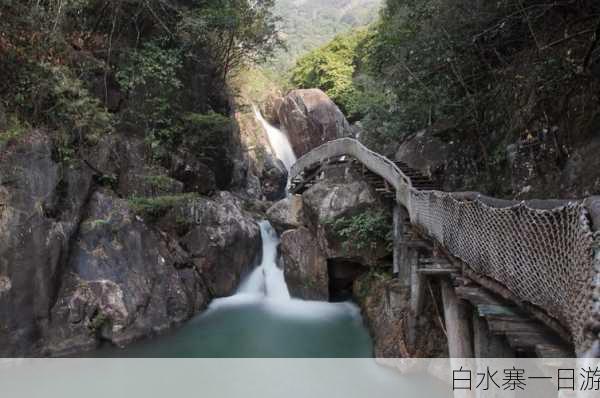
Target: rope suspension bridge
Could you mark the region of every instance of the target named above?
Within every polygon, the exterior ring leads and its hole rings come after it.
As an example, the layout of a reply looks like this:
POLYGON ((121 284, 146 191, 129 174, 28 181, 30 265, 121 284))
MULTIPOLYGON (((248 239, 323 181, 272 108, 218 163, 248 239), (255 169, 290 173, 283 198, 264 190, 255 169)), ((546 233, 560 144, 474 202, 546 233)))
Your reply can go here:
POLYGON ((541 357, 563 357, 597 355, 600 346, 600 197, 592 197, 582 200, 547 200, 513 201, 491 198, 476 192, 443 192, 427 177, 402 162, 395 162, 367 148, 355 139, 344 138, 328 142, 301 157, 290 169, 291 192, 297 194, 304 192, 322 178, 324 170, 333 165, 345 164, 357 168, 379 194, 394 202, 394 271, 411 292, 410 302, 409 343, 418 331, 418 318, 423 315, 425 282, 432 277, 440 283, 450 357, 492 357, 507 356, 507 350, 517 353, 532 353, 541 357))

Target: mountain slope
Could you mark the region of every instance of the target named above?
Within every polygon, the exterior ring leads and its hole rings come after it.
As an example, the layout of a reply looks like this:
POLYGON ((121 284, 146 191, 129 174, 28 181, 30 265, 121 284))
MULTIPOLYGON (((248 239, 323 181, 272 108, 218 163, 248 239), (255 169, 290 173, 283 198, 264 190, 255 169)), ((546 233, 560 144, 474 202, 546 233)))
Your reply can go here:
POLYGON ((280 30, 287 43, 288 52, 280 52, 272 63, 280 70, 289 69, 300 56, 326 43, 336 35, 357 27, 364 26, 376 20, 383 0, 333 0, 329 1, 315 0, 277 0, 275 7, 275 13, 282 18, 280 30))

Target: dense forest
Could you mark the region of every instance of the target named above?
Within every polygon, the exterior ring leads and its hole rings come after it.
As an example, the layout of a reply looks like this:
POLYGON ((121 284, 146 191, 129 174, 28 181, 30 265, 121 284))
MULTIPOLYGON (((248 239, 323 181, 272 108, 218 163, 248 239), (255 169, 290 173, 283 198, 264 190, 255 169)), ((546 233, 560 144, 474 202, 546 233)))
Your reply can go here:
MULTIPOLYGON (((353 122, 359 122, 363 130, 361 139, 373 147, 389 154, 400 142, 425 129, 443 142, 460 143, 466 157, 474 159, 477 182, 461 181, 462 188, 477 188, 500 195, 510 194, 510 186, 503 177, 508 173, 510 156, 507 146, 524 141, 541 141, 541 148, 534 159, 550 172, 563 170, 570 159, 587 155, 574 153, 593 139, 599 126, 598 95, 600 72, 600 6, 594 1, 521 1, 387 0, 378 21, 368 28, 337 36, 333 41, 301 58, 292 71, 292 84, 297 87, 321 87, 341 107, 353 122)), ((545 181, 542 174, 537 195, 554 194, 551 187, 560 183, 556 180, 545 181)), ((578 191, 584 193, 594 186, 588 178, 588 186, 578 191)), ((583 172, 575 167, 574 174, 583 172)))
POLYGON ((0 139, 5 142, 18 137, 32 127, 44 127, 51 131, 58 148, 56 156, 66 163, 78 157, 111 132, 134 132, 142 135, 151 148, 156 161, 165 161, 169 153, 182 146, 195 151, 200 158, 214 168, 221 186, 225 186, 229 179, 220 171, 229 169, 227 156, 229 131, 231 127, 227 80, 232 71, 246 63, 261 61, 281 45, 275 29, 277 18, 272 14, 273 0, 253 2, 245 0, 183 1, 146 0, 132 1, 106 0, 49 0, 45 1, 3 1, 0 6, 0 73, 3 77, 0 87, 0 122, 8 127, 0 139))

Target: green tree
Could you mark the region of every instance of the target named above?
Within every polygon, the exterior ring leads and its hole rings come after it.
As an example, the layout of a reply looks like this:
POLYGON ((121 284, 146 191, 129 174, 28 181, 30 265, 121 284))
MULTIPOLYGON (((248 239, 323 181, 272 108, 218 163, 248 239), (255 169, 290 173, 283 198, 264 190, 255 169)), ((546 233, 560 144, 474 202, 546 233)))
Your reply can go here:
POLYGON ((356 68, 360 61, 359 45, 366 39, 369 33, 366 29, 359 29, 346 34, 338 36, 327 45, 311 52, 300 59, 292 71, 291 80, 293 85, 300 88, 320 88, 346 113, 350 120, 355 120, 359 118, 359 92, 353 82, 356 68))
POLYGON ((215 1, 204 1, 202 7, 185 10, 177 27, 178 36, 184 45, 189 51, 188 55, 198 62, 206 59, 206 52, 201 50, 207 50, 209 56, 216 64, 218 74, 224 81, 230 72, 244 63, 256 63, 266 60, 273 52, 283 44, 277 33, 276 24, 278 20, 271 11, 275 0, 260 0, 256 1, 240 0, 219 0, 215 1))

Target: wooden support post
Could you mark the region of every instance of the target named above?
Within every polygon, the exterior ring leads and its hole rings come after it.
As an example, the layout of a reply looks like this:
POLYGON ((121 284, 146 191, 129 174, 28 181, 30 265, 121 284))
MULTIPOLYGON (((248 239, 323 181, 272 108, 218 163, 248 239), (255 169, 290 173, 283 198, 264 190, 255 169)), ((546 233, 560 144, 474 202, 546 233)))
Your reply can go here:
POLYGON ((473 312, 473 331, 474 353, 475 357, 480 358, 512 358, 516 355, 504 337, 492 333, 489 328, 486 320, 480 316, 476 308, 473 312))
POLYGON ((473 340, 470 325, 472 317, 472 312, 469 307, 468 303, 458 298, 450 281, 448 280, 440 280, 441 290, 443 300, 445 324, 448 341, 449 358, 473 358, 473 340))
POLYGON ((407 246, 402 244, 406 226, 405 221, 408 216, 406 209, 402 206, 396 203, 394 207, 393 214, 393 274, 398 277, 403 287, 409 287, 411 283, 410 278, 410 273, 411 271, 407 256, 407 246))
MULTIPOLYGON (((482 358, 514 358, 516 355, 514 351, 509 345, 505 337, 493 334, 488 327, 486 319, 480 316, 476 308, 473 311, 473 340, 475 360, 477 368, 476 372, 485 374, 487 369, 485 360, 482 358)), ((484 391, 480 389, 476 389, 476 397, 497 398, 511 398, 515 395, 513 391, 497 390, 499 391, 490 390, 484 391)))
POLYGON ((422 311, 425 291, 424 278, 418 271, 419 257, 419 253, 418 249, 412 248, 406 248, 406 261, 404 265, 409 271, 410 289, 410 305, 409 328, 408 339, 409 345, 414 345, 416 342, 417 329, 419 316, 422 311))

